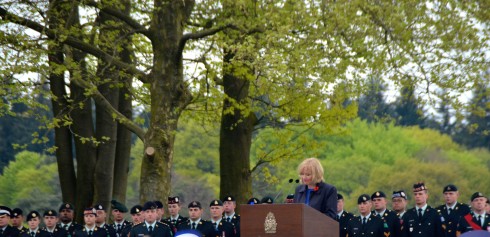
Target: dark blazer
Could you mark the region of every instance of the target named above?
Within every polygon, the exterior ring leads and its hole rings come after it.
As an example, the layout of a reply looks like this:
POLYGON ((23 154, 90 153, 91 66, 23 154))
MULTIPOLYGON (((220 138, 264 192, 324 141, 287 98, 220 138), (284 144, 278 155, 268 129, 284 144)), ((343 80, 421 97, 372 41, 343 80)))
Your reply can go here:
POLYGON ((139 234, 148 235, 152 237, 172 237, 173 233, 171 229, 166 224, 159 222, 156 223, 154 229, 151 234, 148 231, 148 227, 147 227, 145 222, 139 224, 134 226, 130 232, 129 236, 132 237, 138 237, 139 234))
POLYGON ((354 218, 355 216, 352 214, 344 210, 339 219, 337 215, 336 218, 336 219, 339 223, 339 232, 340 236, 346 236, 347 232, 347 225, 350 219, 354 218))
POLYGON ((466 204, 461 203, 457 203, 454 208, 454 211, 453 209, 449 215, 448 212, 447 207, 445 204, 438 207, 436 209, 444 219, 443 224, 445 228, 446 237, 456 237, 456 233, 458 224, 459 223, 461 218, 469 213, 470 213, 470 209, 468 205, 466 204))
MULTIPOLYGON (((95 227, 94 232, 93 232, 91 237, 107 237, 108 235, 107 230, 103 228, 95 227)), ((89 234, 88 229, 87 231, 83 226, 81 230, 75 230, 74 235, 72 236, 77 237, 90 237, 89 234)))
MULTIPOLYGON (((399 237, 400 235, 400 231, 401 227, 400 220, 398 216, 394 211, 386 209, 382 217, 379 217, 384 221, 383 222, 387 224, 390 234, 391 237, 399 237)), ((375 211, 372 211, 372 215, 376 214, 375 211)))
POLYGON ((20 233, 19 229, 13 227, 9 225, 7 225, 7 226, 3 232, 4 233, 0 234, 0 237, 17 237, 21 234, 20 233))
MULTIPOLYGON (((468 222, 465 218, 466 217, 462 217, 459 222, 457 228, 457 235, 455 236, 459 236, 462 233, 475 230, 468 222)), ((482 227, 480 224, 477 220, 477 215, 476 215, 472 212, 466 215, 470 215, 472 218, 472 222, 479 225, 484 231, 490 231, 490 214, 487 213, 485 216, 484 223, 482 227)))
POLYGON ((107 224, 106 222, 101 228, 105 229, 107 233, 107 236, 105 237, 117 237, 117 235, 116 231, 112 226, 107 224))
POLYGON ((132 223, 128 222, 130 221, 124 220, 121 225, 120 223, 119 226, 120 224, 119 229, 116 223, 111 224, 110 226, 115 230, 117 237, 121 237, 122 230, 132 223))
MULTIPOLYGON (((83 226, 75 222, 72 222, 68 228, 69 229, 65 229, 67 231, 67 236, 73 236, 75 231, 78 230, 82 230, 83 228, 83 226)), ((63 227, 61 226, 64 224, 60 223, 58 224, 58 228, 64 229, 63 227)))
POLYGON ((401 237, 444 237, 445 235, 442 224, 442 216, 434 209, 429 206, 428 205, 421 219, 418 216, 416 208, 411 208, 403 215, 402 220, 401 237))
MULTIPOLYGON (((214 229, 211 222, 210 221, 206 221, 201 219, 196 228, 196 230, 200 232, 202 235, 202 237, 210 237, 214 235, 215 233, 214 229)), ((191 223, 190 219, 186 222, 184 222, 178 225, 177 228, 178 231, 183 230, 187 230, 191 229, 191 223)))
MULTIPOLYGON (((222 236, 229 237, 235 237, 236 235, 236 233, 234 225, 230 222, 226 222, 222 220, 218 225, 217 228, 215 226, 213 237, 224 237, 222 236)), ((213 222, 212 225, 214 226, 213 222)))
POLYGON ((56 227, 54 228, 53 232, 49 232, 46 227, 43 227, 42 229, 48 232, 50 236, 51 237, 67 237, 68 233, 65 229, 63 229, 56 227))
POLYGON ((371 215, 367 221, 363 226, 361 216, 356 217, 352 218, 348 221, 347 228, 347 233, 344 237, 346 236, 351 237, 383 237, 390 236, 389 230, 384 227, 383 221, 379 217, 371 215), (385 234, 386 231, 386 236, 385 234))
POLYGON ((186 217, 184 217, 180 215, 179 216, 177 220, 172 220, 171 217, 165 219, 166 223, 170 223, 174 226, 176 226, 183 222, 185 222, 189 219, 186 217))
MULTIPOLYGON (((323 182, 317 183, 318 190, 311 192, 310 197, 310 201, 309 206, 317 210, 334 219, 336 215, 337 209, 337 191, 335 187, 329 184, 323 182)), ((294 203, 305 203, 306 194, 308 187, 307 185, 300 185, 295 189, 294 199, 294 203)))
MULTIPOLYGON (((236 232, 235 237, 240 237, 240 214, 239 216, 236 212, 231 219, 230 222, 234 225, 235 229, 236 232)), ((226 217, 223 213, 222 221, 223 221, 227 222, 226 217)))
MULTIPOLYGON (((40 227, 35 233, 35 237, 50 237, 50 236, 49 232, 46 231, 41 229, 40 227)), ((26 231, 21 232, 20 237, 31 237, 30 232, 31 232, 29 229, 26 231)))

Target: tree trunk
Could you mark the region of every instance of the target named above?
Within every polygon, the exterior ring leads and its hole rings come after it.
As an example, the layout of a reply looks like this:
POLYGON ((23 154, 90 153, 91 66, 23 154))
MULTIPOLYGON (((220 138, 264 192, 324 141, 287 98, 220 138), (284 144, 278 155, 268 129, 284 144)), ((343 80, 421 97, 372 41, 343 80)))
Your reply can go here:
MULTIPOLYGON (((126 194, 127 188, 129 167, 131 144, 131 139, 132 133, 125 127, 121 125, 118 125, 116 151, 114 170, 114 178, 113 193, 112 197, 122 203, 126 203, 126 194)), ((119 91, 119 110, 123 115, 129 119, 133 119, 132 106, 132 101, 129 89, 132 84, 132 76, 122 76, 120 80, 125 85, 119 91)), ((121 53, 121 60, 129 65, 133 64, 131 57, 134 55, 130 45, 132 39, 129 35, 123 42, 123 49, 121 53)), ((125 5, 125 9, 121 11, 128 15, 131 7, 130 1, 123 1, 125 5)), ((121 29, 125 33, 130 30, 121 29)))
POLYGON ((243 71, 238 67, 247 67, 237 65, 231 61, 235 55, 231 52, 225 49, 224 64, 223 88, 226 96, 224 101, 220 131, 220 195, 221 198, 227 195, 231 195, 235 196, 237 203, 245 203, 252 195, 252 183, 250 165, 250 152, 253 130, 256 120, 253 113, 247 114, 238 108, 230 110, 233 112, 228 112, 233 106, 232 100, 241 105, 245 105, 250 108, 250 101, 248 101, 250 82, 243 76, 236 76, 235 71, 238 70, 243 71))
POLYGON ((182 40, 183 32, 183 27, 193 6, 193 1, 155 1, 155 10, 150 27, 151 37, 154 55, 154 61, 150 80, 151 102, 151 113, 150 126, 145 137, 145 150, 155 150, 154 154, 146 154, 142 162, 140 188, 140 199, 142 203, 149 200, 163 200, 167 198, 171 188, 170 173, 173 156, 174 141, 178 120, 182 111, 189 102, 191 98, 184 81, 182 52, 183 44, 182 40))

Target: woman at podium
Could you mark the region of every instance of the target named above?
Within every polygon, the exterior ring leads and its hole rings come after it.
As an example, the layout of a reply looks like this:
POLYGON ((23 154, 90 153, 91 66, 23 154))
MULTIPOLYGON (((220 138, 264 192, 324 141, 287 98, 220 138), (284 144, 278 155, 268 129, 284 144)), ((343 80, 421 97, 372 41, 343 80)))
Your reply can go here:
POLYGON ((334 219, 336 214, 337 204, 337 191, 334 186, 324 182, 324 170, 319 160, 315 158, 307 158, 298 167, 298 171, 301 183, 295 190, 294 203, 303 203, 317 210, 334 219))

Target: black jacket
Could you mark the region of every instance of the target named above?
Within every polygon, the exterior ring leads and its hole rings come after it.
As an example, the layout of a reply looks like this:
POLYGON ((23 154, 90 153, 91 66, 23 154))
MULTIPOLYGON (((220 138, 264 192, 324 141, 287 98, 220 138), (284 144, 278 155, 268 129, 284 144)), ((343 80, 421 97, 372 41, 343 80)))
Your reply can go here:
MULTIPOLYGON (((337 207, 337 191, 335 187, 329 184, 320 181, 317 185, 318 190, 313 190, 310 194, 310 199, 309 206, 317 210, 334 219, 335 219, 337 207)), ((307 190, 308 190, 308 185, 300 185, 295 189, 294 199, 294 203, 305 203, 307 190)))
POLYGON ((390 236, 389 230, 386 228, 384 228, 383 220, 376 216, 371 215, 367 220, 367 222, 363 226, 361 216, 355 217, 350 219, 347 225, 347 235, 344 236, 353 237, 381 237, 390 236), (385 234, 386 231, 386 236, 385 234))
POLYGON ((436 209, 444 219, 443 222, 444 230, 445 228, 446 237, 456 237, 456 233, 458 224, 459 223, 461 218, 466 215, 470 212, 470 207, 466 204, 461 203, 457 203, 454 208, 454 211, 453 209, 449 215, 448 212, 447 207, 445 204, 438 207, 436 209))
POLYGON ((403 216, 402 220, 401 237, 444 237, 445 235, 442 224, 442 216, 434 209, 429 206, 428 205, 421 219, 418 216, 416 208, 409 209, 403 216))
POLYGON ((173 233, 171 229, 166 224, 159 222, 156 223, 154 229, 151 234, 148 231, 148 227, 147 227, 145 222, 139 224, 134 226, 131 230, 129 236, 132 237, 138 237, 139 234, 148 235, 151 237, 172 237, 173 233))
POLYGON ((347 226, 350 219, 355 217, 354 215, 344 210, 339 219, 337 215, 336 218, 336 219, 339 223, 339 232, 340 236, 346 236, 347 232, 347 226))

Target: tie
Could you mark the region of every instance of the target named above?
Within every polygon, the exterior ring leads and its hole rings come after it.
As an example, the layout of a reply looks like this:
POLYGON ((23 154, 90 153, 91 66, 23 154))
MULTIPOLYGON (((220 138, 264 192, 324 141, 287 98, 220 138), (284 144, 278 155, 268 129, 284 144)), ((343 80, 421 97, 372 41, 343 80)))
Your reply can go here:
POLYGON ((193 221, 191 229, 196 229, 196 223, 194 222, 193 221))
POLYGON ((419 208, 418 210, 418 214, 419 218, 422 218, 422 214, 423 216, 422 212, 422 208, 419 208))
POLYGON ((481 215, 478 215, 478 223, 481 227, 482 225, 482 220, 481 215))
POLYGON ((3 228, 0 228, 0 236, 3 235, 3 228))
POLYGON ((35 237, 35 232, 31 231, 30 234, 31 237, 35 237))
POLYGON ((216 223, 213 223, 215 227, 216 232, 218 229, 218 222, 214 222, 216 223))
POLYGON ((450 215, 452 211, 452 208, 449 208, 448 211, 448 215, 450 215))
POLYGON ((117 224, 117 231, 119 232, 121 229, 121 224, 117 224))
POLYGON ((88 234, 90 236, 94 235, 93 234, 93 231, 91 229, 88 234))
POLYGON ((362 224, 365 225, 366 223, 366 217, 363 217, 362 220, 362 224))
POLYGON ((66 224, 64 224, 63 227, 65 230, 68 230, 68 225, 66 224))
POLYGON ((152 234, 153 230, 153 226, 149 226, 148 229, 149 229, 149 233, 152 234))
POLYGON ((227 222, 231 222, 231 217, 228 217, 227 220, 227 222))

